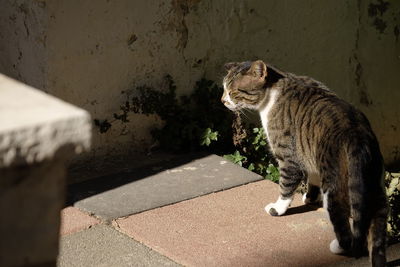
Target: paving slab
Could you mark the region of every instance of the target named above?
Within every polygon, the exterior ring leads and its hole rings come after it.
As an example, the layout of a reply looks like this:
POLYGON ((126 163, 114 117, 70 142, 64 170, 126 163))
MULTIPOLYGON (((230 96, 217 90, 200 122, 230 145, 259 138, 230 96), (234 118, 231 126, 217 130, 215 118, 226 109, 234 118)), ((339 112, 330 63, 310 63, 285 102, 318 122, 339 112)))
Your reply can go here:
POLYGON ((276 200, 279 186, 269 181, 264 180, 228 190, 208 195, 160 208, 116 220, 114 224, 122 232, 177 262, 186 266, 320 266, 337 262, 346 259, 346 257, 334 255, 329 251, 329 243, 334 237, 333 230, 325 212, 322 208, 304 206, 301 202, 301 195, 296 196, 295 200, 285 216, 279 217, 272 217, 263 210, 265 205, 276 200))
POLYGON ((179 266, 179 265, 145 246, 120 233, 111 227, 106 225, 97 225, 89 229, 62 237, 60 244, 60 253, 58 259, 57 266, 62 267, 100 267, 112 267, 116 266, 120 267, 131 266, 179 266))
POLYGON ((263 178, 256 174, 238 166, 216 155, 209 155, 169 168, 162 166, 153 166, 153 173, 148 176, 144 176, 140 169, 132 173, 125 173, 125 184, 122 183, 116 187, 75 202, 74 206, 89 213, 93 214, 102 219, 109 220, 137 213, 178 202, 225 189, 260 180, 263 178))
POLYGON ((65 207, 61 212, 61 220, 60 235, 65 235, 70 234, 87 229, 101 222, 97 219, 89 215, 84 213, 77 208, 73 207, 65 207))

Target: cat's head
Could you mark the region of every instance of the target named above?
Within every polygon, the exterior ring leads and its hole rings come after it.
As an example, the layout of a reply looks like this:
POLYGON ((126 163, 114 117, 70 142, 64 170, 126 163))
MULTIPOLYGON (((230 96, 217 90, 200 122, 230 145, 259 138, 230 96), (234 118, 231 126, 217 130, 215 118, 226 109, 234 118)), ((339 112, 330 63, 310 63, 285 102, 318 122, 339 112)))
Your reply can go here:
POLYGON ((265 93, 265 88, 264 86, 266 82, 267 70, 266 64, 260 60, 252 62, 251 61, 243 62, 228 63, 224 65, 228 72, 223 80, 224 92, 221 101, 226 107, 233 111, 239 110, 244 108, 253 109, 258 109, 264 99, 265 93))

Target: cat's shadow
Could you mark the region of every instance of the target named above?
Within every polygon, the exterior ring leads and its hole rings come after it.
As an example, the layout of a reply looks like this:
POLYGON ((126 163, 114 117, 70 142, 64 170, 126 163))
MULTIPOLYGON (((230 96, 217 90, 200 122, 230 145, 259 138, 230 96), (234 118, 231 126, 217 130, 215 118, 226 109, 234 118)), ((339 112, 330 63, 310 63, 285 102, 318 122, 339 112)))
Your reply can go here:
POLYGON ((305 205, 305 204, 303 205, 294 207, 290 207, 283 216, 287 216, 304 213, 317 210, 323 206, 321 205, 317 205, 311 204, 305 205))

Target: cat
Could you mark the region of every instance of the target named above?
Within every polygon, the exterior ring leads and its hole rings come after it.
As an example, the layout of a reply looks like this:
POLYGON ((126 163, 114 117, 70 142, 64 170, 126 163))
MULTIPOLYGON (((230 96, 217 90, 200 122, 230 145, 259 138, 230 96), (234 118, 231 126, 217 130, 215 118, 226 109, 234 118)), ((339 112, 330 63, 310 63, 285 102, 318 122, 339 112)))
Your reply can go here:
POLYGON ((245 109, 258 110, 271 151, 278 163, 280 171, 279 185, 281 194, 276 202, 268 204, 264 209, 272 216, 284 215, 291 203, 295 192, 301 181, 307 181, 309 191, 302 197, 305 204, 317 203, 322 200, 334 229, 336 237, 330 244, 331 253, 352 255, 357 258, 367 252, 367 237, 370 233, 370 254, 372 266, 384 266, 386 261, 386 227, 388 208, 384 183, 384 170, 383 161, 378 142, 365 115, 350 104, 341 99, 324 84, 311 78, 282 71, 260 60, 253 61, 228 63, 224 65, 228 72, 223 81, 224 92, 221 101, 229 109, 236 112, 245 109))

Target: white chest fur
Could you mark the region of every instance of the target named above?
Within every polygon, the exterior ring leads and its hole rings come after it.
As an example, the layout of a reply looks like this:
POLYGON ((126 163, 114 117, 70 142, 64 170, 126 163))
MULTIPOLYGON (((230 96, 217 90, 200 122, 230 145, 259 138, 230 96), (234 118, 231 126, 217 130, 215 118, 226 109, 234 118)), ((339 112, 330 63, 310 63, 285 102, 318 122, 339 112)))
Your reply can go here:
POLYGON ((266 104, 261 108, 259 112, 262 123, 264 130, 265 131, 267 136, 268 142, 270 142, 270 140, 268 132, 268 122, 269 118, 268 117, 269 113, 273 107, 279 95, 278 90, 274 89, 272 89, 266 97, 266 104))

